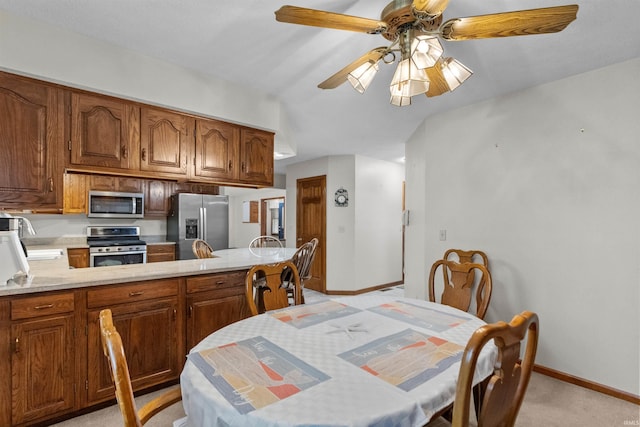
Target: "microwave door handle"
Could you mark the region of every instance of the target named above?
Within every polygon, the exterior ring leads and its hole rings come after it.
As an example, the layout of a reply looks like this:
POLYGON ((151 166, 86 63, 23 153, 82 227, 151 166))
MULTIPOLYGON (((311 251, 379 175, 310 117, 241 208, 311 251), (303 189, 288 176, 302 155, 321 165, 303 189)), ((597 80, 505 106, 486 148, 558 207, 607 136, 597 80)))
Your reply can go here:
POLYGON ((136 207, 137 201, 136 197, 132 197, 132 211, 129 213, 134 214, 136 213, 136 207))

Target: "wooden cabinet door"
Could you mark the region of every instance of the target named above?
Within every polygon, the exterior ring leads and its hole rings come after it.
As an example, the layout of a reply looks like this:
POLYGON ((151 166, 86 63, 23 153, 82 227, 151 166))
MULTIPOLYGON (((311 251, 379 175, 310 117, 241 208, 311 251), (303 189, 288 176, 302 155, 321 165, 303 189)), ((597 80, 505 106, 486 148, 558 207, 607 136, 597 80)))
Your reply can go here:
POLYGON ((193 143, 193 135, 194 119, 181 114, 144 107, 141 109, 140 170, 178 174, 186 176, 187 172, 187 164, 189 153, 189 148, 193 143))
POLYGON ((88 175, 68 173, 64 173, 64 186, 63 209, 63 213, 67 214, 86 213, 87 211, 87 202, 88 186, 87 182, 89 179, 88 175))
POLYGON ((218 292, 212 292, 192 295, 187 298, 187 352, 206 337, 215 331, 234 322, 245 318, 249 315, 249 311, 244 290, 242 286, 242 293, 237 293, 226 296, 222 295, 218 292))
POLYGON ((207 178, 213 178, 225 181, 232 180, 236 180, 239 175, 238 159, 239 151, 239 127, 233 124, 212 120, 197 119, 196 124, 195 151, 195 166, 193 172, 194 177, 207 178))
POLYGON ((174 183, 169 181, 155 180, 147 180, 145 183, 145 198, 144 203, 145 213, 145 217, 164 217, 168 216, 170 208, 170 197, 173 192, 174 183))
POLYGON ((62 92, 56 89, 0 72, 0 139, 3 153, 0 157, 0 207, 5 208, 56 210, 62 208, 62 150, 64 110, 62 92))
POLYGON ((104 175, 90 175, 90 190, 103 191, 129 192, 132 193, 143 193, 144 189, 145 180, 133 177, 123 177, 104 175))
POLYGON ((26 321, 16 322, 12 325, 12 339, 14 350, 11 358, 12 368, 12 423, 17 424, 37 420, 44 417, 61 414, 74 409, 74 385, 75 353, 73 319, 73 313, 63 315, 44 317, 26 321))
POLYGON ((70 267, 79 268, 85 268, 89 267, 89 248, 68 248, 67 251, 68 258, 68 262, 70 267))
MULTIPOLYGON (((108 306, 112 311, 114 324, 122 338, 132 384, 134 390, 139 390, 179 378, 181 368, 181 361, 178 356, 180 343, 178 336, 179 325, 177 321, 178 297, 175 297, 108 306)), ((100 309, 93 309, 87 312, 88 332, 87 342, 88 368, 88 386, 87 393, 88 405, 114 398, 114 388, 106 358, 102 350, 100 330, 98 322, 100 309)))
POLYGON ((252 129, 242 129, 241 133, 240 154, 240 173, 239 177, 242 182, 263 186, 273 186, 274 144, 273 133, 260 131, 252 129))
POLYGON ((250 313, 246 300, 244 280, 248 271, 237 271, 233 272, 199 276, 187 278, 187 334, 186 338, 187 352, 208 335, 225 326, 234 322, 248 317, 250 313))
POLYGON ((137 153, 139 146, 139 108, 124 100, 118 100, 110 98, 76 93, 71 93, 71 155, 70 164, 75 165, 90 166, 109 169, 138 170, 137 153))

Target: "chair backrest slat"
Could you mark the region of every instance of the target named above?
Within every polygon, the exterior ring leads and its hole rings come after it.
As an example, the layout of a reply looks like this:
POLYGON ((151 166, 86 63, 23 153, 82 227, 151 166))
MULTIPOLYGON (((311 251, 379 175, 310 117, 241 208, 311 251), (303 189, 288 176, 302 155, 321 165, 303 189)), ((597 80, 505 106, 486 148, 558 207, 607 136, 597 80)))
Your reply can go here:
POLYGON ((484 325, 474 332, 465 349, 462 359, 453 410, 452 426, 465 427, 469 426, 469 416, 474 374, 480 352, 486 344, 493 340, 498 349, 498 354, 493 375, 486 380, 487 385, 483 395, 478 416, 478 426, 489 427, 510 427, 514 425, 530 379, 536 354, 539 331, 539 321, 536 313, 525 311, 514 317, 510 323, 501 321, 493 324, 484 325), (521 362, 520 357, 521 344, 526 339, 526 346, 521 362))
POLYGON ((276 264, 254 265, 247 273, 245 281, 247 303, 252 315, 256 315, 262 312, 282 308, 289 306, 288 293, 288 286, 292 291, 295 306, 301 304, 301 283, 297 268, 293 262, 289 261, 285 261, 276 264), (283 280, 286 270, 291 270, 291 278, 286 285, 283 280))

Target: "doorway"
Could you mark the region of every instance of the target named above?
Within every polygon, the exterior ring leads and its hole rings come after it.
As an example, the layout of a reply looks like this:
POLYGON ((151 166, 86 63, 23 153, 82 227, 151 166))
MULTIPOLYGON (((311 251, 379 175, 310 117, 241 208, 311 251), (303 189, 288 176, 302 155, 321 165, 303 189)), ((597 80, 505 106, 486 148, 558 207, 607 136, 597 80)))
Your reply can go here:
POLYGON ((299 179, 297 181, 296 187, 297 191, 296 206, 296 248, 313 238, 317 238, 319 242, 316 251, 314 261, 311 268, 311 278, 305 281, 305 287, 324 293, 326 292, 326 176, 321 176, 299 179))
POLYGON ((282 242, 283 246, 286 245, 284 230, 285 224, 285 197, 261 198, 260 211, 260 225, 261 229, 260 234, 263 236, 272 236, 279 239, 282 242))

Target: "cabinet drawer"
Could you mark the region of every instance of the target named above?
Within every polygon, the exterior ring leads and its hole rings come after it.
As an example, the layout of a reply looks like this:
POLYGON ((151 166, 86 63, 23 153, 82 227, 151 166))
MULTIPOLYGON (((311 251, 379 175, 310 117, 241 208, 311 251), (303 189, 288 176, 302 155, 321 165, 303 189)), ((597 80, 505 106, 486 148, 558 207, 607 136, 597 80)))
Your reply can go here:
POLYGON ((244 287, 244 283, 247 270, 241 270, 241 271, 193 277, 187 279, 187 292, 188 294, 218 289, 222 289, 232 287, 244 287))
POLYGON ((11 303, 11 320, 17 320, 45 316, 62 313, 72 312, 74 309, 74 294, 70 292, 62 294, 51 294, 14 300, 11 303))
POLYGON ((148 244, 147 247, 147 254, 164 254, 168 253, 172 254, 175 253, 175 245, 173 244, 148 244))
POLYGON ((133 285, 130 284, 121 286, 115 285, 104 287, 87 291, 87 304, 88 308, 94 308, 146 300, 174 296, 178 294, 179 284, 180 279, 172 279, 174 280, 148 281, 133 285))

